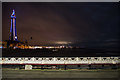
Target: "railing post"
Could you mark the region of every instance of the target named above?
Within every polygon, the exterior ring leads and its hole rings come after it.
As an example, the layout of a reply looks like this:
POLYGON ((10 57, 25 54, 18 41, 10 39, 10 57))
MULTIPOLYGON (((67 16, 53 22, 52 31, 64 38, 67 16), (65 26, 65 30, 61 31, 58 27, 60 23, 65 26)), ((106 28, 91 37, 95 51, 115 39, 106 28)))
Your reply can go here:
POLYGON ((67 65, 65 65, 64 68, 64 70, 67 70, 67 65))
POLYGON ((88 65, 89 69, 91 69, 91 64, 88 65))
POLYGON ((41 65, 41 69, 43 70, 43 66, 45 65, 41 65))
POLYGON ((102 69, 104 69, 104 64, 102 64, 102 69))

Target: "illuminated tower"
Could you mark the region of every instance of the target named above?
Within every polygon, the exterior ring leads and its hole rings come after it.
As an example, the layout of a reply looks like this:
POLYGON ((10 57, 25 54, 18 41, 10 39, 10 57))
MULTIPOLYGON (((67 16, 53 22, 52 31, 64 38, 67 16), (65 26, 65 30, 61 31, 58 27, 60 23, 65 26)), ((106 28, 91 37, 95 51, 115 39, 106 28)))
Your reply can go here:
POLYGON ((14 9, 11 15, 11 22, 10 35, 10 40, 13 41, 17 41, 17 37, 16 26, 16 20, 15 11, 14 9))

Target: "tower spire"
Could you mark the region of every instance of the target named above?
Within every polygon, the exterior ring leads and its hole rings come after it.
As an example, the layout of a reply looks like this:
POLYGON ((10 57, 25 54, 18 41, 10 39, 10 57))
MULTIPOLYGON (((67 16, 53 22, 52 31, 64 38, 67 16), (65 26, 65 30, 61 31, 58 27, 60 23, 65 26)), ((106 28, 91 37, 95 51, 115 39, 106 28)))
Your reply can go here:
POLYGON ((14 16, 15 18, 15 10, 13 8, 13 11, 11 15, 11 17, 14 16))

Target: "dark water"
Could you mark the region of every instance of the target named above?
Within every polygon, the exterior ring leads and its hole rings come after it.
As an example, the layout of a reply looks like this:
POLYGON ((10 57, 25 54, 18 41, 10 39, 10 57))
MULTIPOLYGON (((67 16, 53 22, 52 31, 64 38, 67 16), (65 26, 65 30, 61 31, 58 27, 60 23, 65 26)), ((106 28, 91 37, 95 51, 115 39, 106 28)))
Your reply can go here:
POLYGON ((67 48, 69 49, 65 48, 63 49, 57 49, 57 51, 53 51, 53 49, 2 49, 2 56, 5 57, 98 57, 102 56, 100 57, 104 56, 102 57, 109 56, 107 57, 114 56, 120 56, 120 51, 116 51, 112 50, 113 51, 107 51, 103 49, 90 49, 84 48, 86 49, 82 48, 71 48, 73 49, 67 48))

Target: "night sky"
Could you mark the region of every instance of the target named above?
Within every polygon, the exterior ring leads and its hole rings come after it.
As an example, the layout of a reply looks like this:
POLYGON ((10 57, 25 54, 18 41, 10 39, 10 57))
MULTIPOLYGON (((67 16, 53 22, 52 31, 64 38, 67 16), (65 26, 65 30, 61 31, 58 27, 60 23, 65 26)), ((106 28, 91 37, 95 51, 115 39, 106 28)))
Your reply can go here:
POLYGON ((30 45, 50 45, 63 44, 79 46, 86 47, 86 46, 93 47, 103 47, 101 46, 108 47, 117 47, 120 39, 119 34, 119 14, 120 16, 119 10, 118 3, 96 3, 70 2, 62 3, 56 2, 58 3, 52 2, 44 2, 46 3, 41 2, 33 3, 34 2, 28 3, 29 2, 19 3, 13 3, 7 2, 2 4, 2 20, 3 36, 3 40, 7 40, 9 39, 10 29, 10 18, 13 8, 16 12, 16 24, 18 40, 23 41, 27 40, 30 45))

